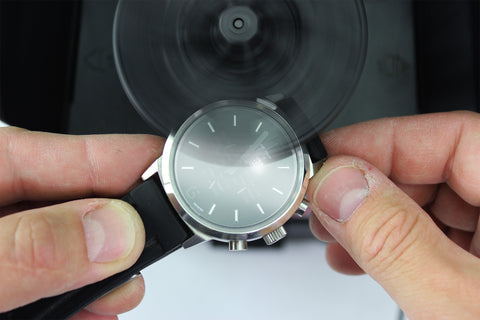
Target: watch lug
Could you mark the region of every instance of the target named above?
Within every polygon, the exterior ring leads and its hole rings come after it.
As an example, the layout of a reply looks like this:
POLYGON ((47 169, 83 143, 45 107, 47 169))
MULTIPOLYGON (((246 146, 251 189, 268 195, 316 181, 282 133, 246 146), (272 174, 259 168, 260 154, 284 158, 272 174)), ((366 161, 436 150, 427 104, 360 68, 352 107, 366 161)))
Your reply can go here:
POLYGON ((264 106, 265 106, 275 111, 278 108, 276 104, 272 100, 267 97, 265 98, 257 98, 256 101, 264 106))
POLYGON ((318 161, 313 164, 313 175, 317 173, 321 168, 325 162, 326 161, 318 161))
POLYGON ((302 145, 302 147, 304 150, 304 162, 305 172, 308 179, 310 179, 314 176, 315 172, 316 174, 315 167, 308 152, 306 152, 304 147, 302 145))
POLYGON ((276 103, 284 99, 285 99, 285 95, 278 93, 279 94, 274 94, 266 96, 265 97, 265 98, 274 103, 276 103))
POLYGON ((154 161, 149 167, 142 175, 141 177, 143 182, 147 180, 155 174, 159 173, 158 172, 159 165, 161 160, 161 156, 160 158, 154 161))
POLYGON ((194 235, 186 240, 182 245, 184 249, 186 249, 194 246, 204 242, 207 240, 203 238, 199 235, 195 233, 194 234, 194 235))

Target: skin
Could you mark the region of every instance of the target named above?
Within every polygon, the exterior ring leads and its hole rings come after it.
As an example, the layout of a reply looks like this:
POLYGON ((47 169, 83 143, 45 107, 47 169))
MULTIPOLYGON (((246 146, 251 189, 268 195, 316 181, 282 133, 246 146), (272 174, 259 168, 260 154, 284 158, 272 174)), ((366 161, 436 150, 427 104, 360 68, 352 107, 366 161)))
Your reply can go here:
MULTIPOLYGON (((371 121, 332 131, 321 135, 330 157, 311 182, 307 191, 312 207, 311 229, 318 238, 328 242, 327 259, 334 270, 348 274, 368 273, 385 288, 411 319, 480 319, 480 309, 476 300, 480 293, 480 232, 479 226, 480 186, 480 115, 472 113, 458 112, 371 121), (369 189, 368 195, 347 220, 337 221, 321 210, 329 204, 318 200, 316 190, 343 167, 353 168, 363 175, 369 189)), ((95 263, 88 260, 79 217, 86 212, 104 205, 126 193, 139 183, 138 178, 153 161, 160 156, 164 139, 145 135, 67 136, 31 132, 15 128, 0 129, 0 195, 0 233, 5 239, 0 240, 0 272, 9 276, 0 278, 0 313, 46 296, 58 294, 99 280, 129 267, 138 257, 143 246, 143 228, 136 221, 134 245, 129 252, 113 262, 95 263), (43 233, 22 237, 16 227, 25 216, 42 221, 50 221, 43 233), (39 243, 48 249, 45 254, 34 254, 24 259, 8 260, 15 255, 13 243, 28 248, 39 243)), ((73 319, 116 319, 116 315, 136 307, 144 293, 143 278, 137 278, 92 304, 76 315, 73 319)), ((329 186, 345 183, 339 174, 329 186)))
MULTIPOLYGON (((33 132, 15 128, 1 128, 0 133, 0 195, 0 238, 0 273, 5 276, 0 277, 0 313, 45 297, 56 295, 100 280, 127 268, 135 262, 144 246, 144 229, 138 214, 127 204, 116 200, 131 216, 134 222, 135 239, 128 252, 113 262, 97 263, 90 261, 87 254, 81 217, 87 213, 110 203, 109 198, 121 197, 140 182, 139 177, 153 161, 159 157, 163 148, 164 139, 146 135, 70 136, 33 132)), ((76 315, 73 319, 117 319, 116 315, 134 308, 141 300, 144 294, 144 278, 138 277, 98 300, 76 315)))
POLYGON ((328 242, 327 259, 333 269, 346 274, 362 274, 366 272, 380 283, 411 319, 480 319, 480 308, 476 300, 480 293, 480 227, 480 160, 480 115, 469 111, 377 120, 335 130, 321 136, 330 156, 322 168, 312 180, 307 191, 314 214, 311 218, 310 225, 313 233, 321 240, 328 242), (357 169, 364 177, 369 189, 366 199, 358 206, 349 219, 338 222, 323 211, 331 205, 328 199, 315 193, 320 184, 328 182, 331 189, 348 184, 350 172, 340 171, 344 167, 357 169), (335 181, 326 179, 335 174, 335 181))

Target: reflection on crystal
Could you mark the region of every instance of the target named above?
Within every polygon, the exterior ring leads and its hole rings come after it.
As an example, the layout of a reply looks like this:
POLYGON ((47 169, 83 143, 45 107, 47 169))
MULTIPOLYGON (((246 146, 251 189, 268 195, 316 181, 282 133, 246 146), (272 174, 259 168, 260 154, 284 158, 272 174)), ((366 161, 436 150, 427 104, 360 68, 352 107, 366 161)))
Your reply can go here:
POLYGON ((254 172, 259 173, 263 172, 264 167, 264 163, 259 159, 257 158, 250 162, 250 166, 254 172))

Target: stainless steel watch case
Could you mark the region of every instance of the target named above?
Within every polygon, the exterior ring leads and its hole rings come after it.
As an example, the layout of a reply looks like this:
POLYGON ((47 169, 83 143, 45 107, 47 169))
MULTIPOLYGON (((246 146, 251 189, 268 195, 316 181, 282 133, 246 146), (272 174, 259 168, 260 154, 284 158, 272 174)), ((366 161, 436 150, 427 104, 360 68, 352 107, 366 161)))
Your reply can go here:
MULTIPOLYGON (((305 147, 299 143, 295 147, 299 153, 303 156, 303 166, 298 169, 302 171, 301 176, 301 186, 293 200, 283 214, 267 225, 258 228, 245 233, 231 233, 217 230, 213 228, 206 226, 193 218, 182 206, 174 190, 172 183, 172 174, 170 171, 170 161, 174 150, 172 150, 176 139, 177 132, 172 132, 167 139, 164 148, 162 156, 152 164, 142 177, 145 180, 154 174, 159 174, 160 179, 167 195, 172 205, 183 220, 192 230, 195 235, 182 246, 186 247, 190 247, 198 243, 210 240, 215 240, 230 243, 230 250, 246 250, 246 241, 251 241, 263 238, 267 244, 272 244, 284 237, 286 233, 282 226, 297 212, 299 208, 305 207, 305 195, 309 179, 314 175, 314 167, 310 157, 305 147)), ((228 101, 221 101, 203 108, 196 112, 192 117, 197 117, 207 112, 213 107, 218 107, 219 104, 240 103, 245 101, 230 100, 228 101)), ((272 102, 265 99, 257 99, 254 103, 260 108, 275 111, 278 107, 272 102)))

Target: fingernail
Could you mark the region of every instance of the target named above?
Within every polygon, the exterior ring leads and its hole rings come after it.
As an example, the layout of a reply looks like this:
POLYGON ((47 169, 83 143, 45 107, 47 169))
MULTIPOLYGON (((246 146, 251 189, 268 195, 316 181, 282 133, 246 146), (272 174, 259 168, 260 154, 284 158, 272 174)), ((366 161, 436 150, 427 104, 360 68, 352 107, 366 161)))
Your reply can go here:
POLYGON ((86 214, 83 219, 83 225, 85 234, 88 257, 91 262, 102 263, 115 261, 124 257, 132 250, 135 239, 135 227, 130 210, 120 202, 113 201, 108 204, 86 214))
POLYGON ((328 174, 319 184, 314 194, 314 205, 320 210, 331 218, 339 222, 344 222, 350 219, 356 210, 365 200, 369 192, 368 184, 362 171, 353 167, 339 167, 328 174))

